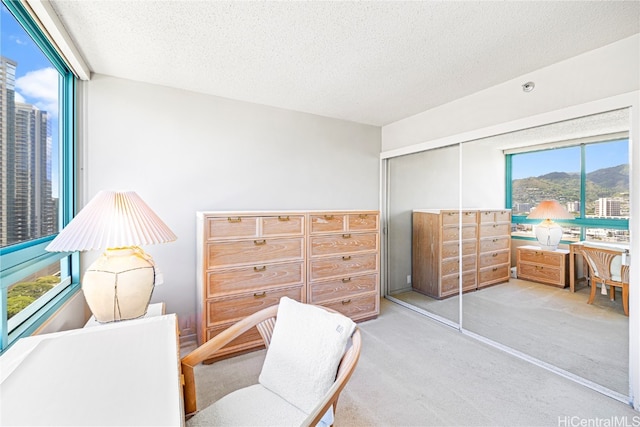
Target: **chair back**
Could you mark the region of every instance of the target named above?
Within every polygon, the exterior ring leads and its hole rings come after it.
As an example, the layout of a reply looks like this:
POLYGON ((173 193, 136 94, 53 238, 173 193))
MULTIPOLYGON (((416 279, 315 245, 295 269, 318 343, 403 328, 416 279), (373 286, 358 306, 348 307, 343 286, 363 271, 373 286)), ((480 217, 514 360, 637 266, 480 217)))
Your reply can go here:
POLYGON ((619 251, 607 249, 584 246, 582 248, 582 252, 590 268, 594 281, 608 284, 609 282, 613 281, 611 269, 611 265, 614 258, 620 255, 619 251))

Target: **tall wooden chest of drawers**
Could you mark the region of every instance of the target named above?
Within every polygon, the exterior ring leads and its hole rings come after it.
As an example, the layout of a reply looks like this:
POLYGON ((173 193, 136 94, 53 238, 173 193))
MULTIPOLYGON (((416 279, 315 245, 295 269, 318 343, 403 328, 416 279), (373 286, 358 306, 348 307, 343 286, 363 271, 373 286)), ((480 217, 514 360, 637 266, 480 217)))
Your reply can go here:
POLYGON ((511 242, 510 233, 511 214, 509 210, 454 210, 426 209, 428 210, 413 210, 412 227, 412 288, 416 291, 437 299, 448 297, 458 294, 460 280, 462 276, 462 291, 469 291, 509 280, 511 258, 510 253, 511 242))
POLYGON ((308 253, 308 263, 307 294, 309 303, 323 305, 345 314, 355 320, 362 320, 374 317, 379 313, 379 215, 377 211, 363 211, 361 212, 315 212, 309 214, 308 253))
POLYGON ((478 212, 479 229, 478 240, 478 288, 482 288, 494 284, 508 281, 510 276, 511 260, 511 210, 485 210, 478 212))
MULTIPOLYGON (((277 304, 283 295, 296 300, 330 307, 356 320, 363 320, 377 316, 379 312, 379 211, 314 211, 248 212, 197 212, 198 260, 198 341, 202 344, 241 319, 263 308, 277 304)), ((242 335, 219 353, 220 357, 262 346, 262 341, 255 329, 242 335)))

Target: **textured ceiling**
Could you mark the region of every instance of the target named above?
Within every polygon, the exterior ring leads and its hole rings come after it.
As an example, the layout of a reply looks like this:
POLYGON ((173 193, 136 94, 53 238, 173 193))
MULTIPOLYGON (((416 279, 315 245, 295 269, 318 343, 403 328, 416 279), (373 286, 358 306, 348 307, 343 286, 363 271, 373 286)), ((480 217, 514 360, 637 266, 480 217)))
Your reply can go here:
POLYGON ((178 0, 166 1, 144 0, 52 0, 52 5, 92 72, 379 126, 396 121, 640 32, 640 1, 553 1, 497 2, 489 1, 337 2, 241 2, 178 0))

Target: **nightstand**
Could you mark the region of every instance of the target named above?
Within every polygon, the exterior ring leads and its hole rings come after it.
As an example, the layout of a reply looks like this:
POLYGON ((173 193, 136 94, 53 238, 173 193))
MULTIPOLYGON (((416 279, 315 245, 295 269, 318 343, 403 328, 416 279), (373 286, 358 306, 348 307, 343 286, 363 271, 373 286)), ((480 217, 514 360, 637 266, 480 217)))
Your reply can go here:
POLYGON ((544 250, 537 246, 522 246, 517 248, 517 278, 524 279, 562 288, 566 287, 569 283, 569 271, 568 267, 569 257, 569 250, 558 249, 554 251, 544 250))
MULTIPOLYGON (((165 314, 165 302, 160 302, 162 303, 149 304, 146 314, 139 318, 146 318, 160 316, 165 314)), ((118 323, 120 322, 99 323, 101 322, 96 321, 94 316, 92 316, 87 322, 84 327, 88 327, 99 326, 105 324, 118 323)), ((124 320, 121 322, 125 322, 128 320, 124 320)), ((136 319, 130 319, 133 320, 138 320, 136 319)))

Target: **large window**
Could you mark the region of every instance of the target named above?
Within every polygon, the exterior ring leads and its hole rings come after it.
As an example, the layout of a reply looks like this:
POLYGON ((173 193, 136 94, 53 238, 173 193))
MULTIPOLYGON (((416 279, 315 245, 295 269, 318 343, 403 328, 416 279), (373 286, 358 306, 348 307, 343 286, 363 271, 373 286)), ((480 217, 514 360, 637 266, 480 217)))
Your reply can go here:
POLYGON ((628 137, 613 139, 603 138, 592 142, 566 146, 561 145, 551 148, 507 155, 507 172, 508 188, 507 205, 512 208, 513 216, 512 236, 518 238, 533 238, 533 228, 540 220, 527 220, 527 215, 544 199, 556 199, 571 213, 575 216, 575 220, 558 221, 563 227, 563 242, 586 240, 616 242, 629 242, 628 224, 629 214, 629 178, 628 137))
POLYGON ((18 338, 31 332, 78 287, 76 278, 77 256, 48 252, 44 249, 64 224, 68 222, 73 211, 74 171, 74 99, 75 77, 34 23, 20 2, 3 0, 1 13, 0 104, 0 222, 1 346, 2 351, 18 338))

